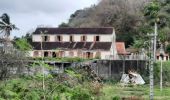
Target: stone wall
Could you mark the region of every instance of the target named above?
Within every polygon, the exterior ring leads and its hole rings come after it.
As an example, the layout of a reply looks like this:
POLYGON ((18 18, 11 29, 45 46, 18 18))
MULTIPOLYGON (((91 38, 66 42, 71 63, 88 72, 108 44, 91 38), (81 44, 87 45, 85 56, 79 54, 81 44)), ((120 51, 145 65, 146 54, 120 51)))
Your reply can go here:
POLYGON ((137 72, 142 75, 148 75, 149 73, 149 68, 147 66, 147 62, 143 60, 125 60, 127 61, 123 60, 100 60, 96 61, 96 62, 92 64, 91 68, 95 71, 97 75, 104 78, 105 79, 114 79, 119 80, 121 77, 123 73, 124 71, 124 73, 128 73, 129 70, 133 70, 137 72))

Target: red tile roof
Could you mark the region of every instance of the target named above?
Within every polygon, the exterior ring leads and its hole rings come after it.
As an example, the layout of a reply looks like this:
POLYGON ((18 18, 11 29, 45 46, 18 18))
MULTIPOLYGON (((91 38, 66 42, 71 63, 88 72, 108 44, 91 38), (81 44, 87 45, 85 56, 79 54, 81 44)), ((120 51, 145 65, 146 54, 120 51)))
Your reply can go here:
MULTIPOLYGON (((169 54, 167 53, 165 53, 164 56, 169 56, 169 54)), ((160 53, 156 53, 156 56, 160 56, 160 53)))
POLYGON ((120 54, 127 54, 126 50, 125 49, 125 43, 123 42, 116 42, 116 49, 119 55, 120 54))

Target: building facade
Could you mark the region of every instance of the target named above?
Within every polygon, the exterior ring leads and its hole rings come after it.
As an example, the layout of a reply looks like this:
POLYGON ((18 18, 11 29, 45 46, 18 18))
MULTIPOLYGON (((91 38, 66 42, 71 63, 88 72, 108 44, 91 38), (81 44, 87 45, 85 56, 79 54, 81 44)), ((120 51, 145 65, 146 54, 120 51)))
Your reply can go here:
POLYGON ((90 58, 99 58, 104 59, 109 55, 116 55, 117 53, 115 42, 116 37, 114 28, 109 28, 111 27, 107 28, 37 28, 33 34, 32 37, 33 44, 32 42, 33 50, 31 53, 31 56, 34 57, 71 57, 90 58))

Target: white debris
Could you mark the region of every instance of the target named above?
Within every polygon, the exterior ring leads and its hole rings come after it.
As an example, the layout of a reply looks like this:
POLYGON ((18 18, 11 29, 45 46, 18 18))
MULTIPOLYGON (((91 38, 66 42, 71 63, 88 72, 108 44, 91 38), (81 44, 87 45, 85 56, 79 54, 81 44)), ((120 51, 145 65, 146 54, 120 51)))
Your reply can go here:
POLYGON ((120 82, 126 84, 130 84, 128 83, 135 84, 141 84, 139 85, 145 84, 145 82, 141 76, 141 75, 135 72, 133 72, 129 71, 129 74, 123 74, 121 79, 120 82))

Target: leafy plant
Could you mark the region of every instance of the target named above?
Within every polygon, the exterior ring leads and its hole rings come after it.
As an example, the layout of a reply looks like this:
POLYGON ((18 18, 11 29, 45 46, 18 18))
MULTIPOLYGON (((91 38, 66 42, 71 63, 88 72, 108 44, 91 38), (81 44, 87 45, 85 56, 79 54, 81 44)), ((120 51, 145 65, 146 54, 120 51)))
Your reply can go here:
POLYGON ((23 51, 27 51, 32 50, 32 46, 29 44, 25 38, 19 38, 21 39, 17 39, 15 42, 15 46, 20 50, 23 51))

